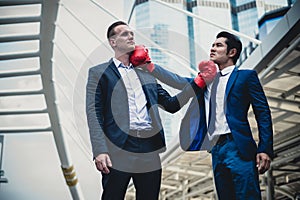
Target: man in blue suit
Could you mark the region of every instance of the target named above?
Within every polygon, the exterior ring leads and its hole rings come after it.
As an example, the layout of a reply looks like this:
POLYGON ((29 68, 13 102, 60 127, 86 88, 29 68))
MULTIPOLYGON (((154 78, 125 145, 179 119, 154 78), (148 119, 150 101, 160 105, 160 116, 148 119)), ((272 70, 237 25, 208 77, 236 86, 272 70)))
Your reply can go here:
POLYGON ((215 72, 209 79, 205 74, 197 76, 192 82, 184 87, 182 92, 173 97, 157 83, 156 79, 150 74, 138 68, 133 68, 131 62, 141 59, 150 59, 146 51, 136 51, 132 54, 135 47, 134 34, 127 24, 121 21, 112 24, 107 31, 107 37, 110 45, 114 51, 114 57, 107 62, 90 68, 86 90, 86 110, 92 148, 94 158, 96 167, 102 174, 102 184, 103 188, 102 199, 109 200, 119 200, 124 199, 128 184, 131 178, 135 187, 137 200, 153 200, 158 199, 161 179, 161 164, 159 154, 165 150, 165 139, 158 108, 160 107, 169 112, 173 113, 179 110, 199 90, 198 83, 203 85, 204 81, 203 77, 210 81, 214 78, 215 72), (131 54, 132 61, 129 60, 131 54))
MULTIPOLYGON (((271 115, 267 100, 262 87, 259 81, 257 74, 254 70, 238 70, 235 66, 242 49, 242 43, 235 35, 223 31, 218 34, 215 41, 212 45, 210 52, 210 60, 208 63, 214 62, 219 68, 219 72, 214 81, 201 91, 197 95, 192 101, 182 121, 180 132, 181 146, 186 150, 195 150, 208 149, 212 156, 212 162, 216 188, 218 196, 220 200, 232 200, 237 199, 241 200, 256 199, 261 199, 258 174, 262 174, 269 169, 271 160, 273 156, 273 135, 271 115), (247 116, 251 104, 256 120, 259 137, 258 145, 254 141, 247 116)), ((178 89, 182 89, 189 80, 155 65, 155 69, 150 73, 163 82, 178 89)))

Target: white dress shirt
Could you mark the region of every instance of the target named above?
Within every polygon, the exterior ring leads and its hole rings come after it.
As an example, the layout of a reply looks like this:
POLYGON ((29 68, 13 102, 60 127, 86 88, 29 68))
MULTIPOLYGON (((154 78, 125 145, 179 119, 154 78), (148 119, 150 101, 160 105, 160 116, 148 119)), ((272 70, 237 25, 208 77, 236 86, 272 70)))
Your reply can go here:
MULTIPOLYGON (((213 140, 216 136, 229 133, 231 132, 226 119, 225 110, 225 104, 224 106, 225 100, 225 92, 228 80, 235 66, 233 66, 235 65, 224 68, 221 72, 220 70, 221 75, 219 81, 219 83, 216 90, 216 112, 215 131, 210 135, 209 133, 208 136, 209 140, 213 140)), ((212 86, 213 82, 209 84, 208 84, 206 92, 204 94, 205 102, 206 116, 206 120, 208 126, 209 118, 209 111, 211 91, 212 86)))
POLYGON ((141 83, 132 65, 128 66, 124 66, 120 61, 115 58, 113 58, 114 63, 117 67, 120 73, 126 88, 127 94, 128 95, 129 113, 130 129, 135 130, 140 130, 151 129, 151 120, 146 106, 147 102, 141 83), (123 66, 120 65, 122 64, 123 66))

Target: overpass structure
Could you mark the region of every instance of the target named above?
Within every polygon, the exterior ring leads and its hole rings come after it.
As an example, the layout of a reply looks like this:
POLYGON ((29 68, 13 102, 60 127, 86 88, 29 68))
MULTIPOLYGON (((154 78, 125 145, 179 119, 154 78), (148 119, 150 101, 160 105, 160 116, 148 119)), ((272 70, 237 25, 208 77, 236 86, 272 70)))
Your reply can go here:
MULTIPOLYGON (((98 192, 91 198, 90 185, 95 185, 100 191, 100 178, 96 173, 92 161, 84 112, 85 83, 87 74, 87 69, 100 61, 102 57, 107 59, 111 53, 106 41, 100 33, 105 32, 103 28, 97 26, 98 21, 86 14, 90 11, 98 14, 99 19, 109 22, 118 18, 100 3, 92 0, 88 1, 75 1, 81 5, 76 7, 69 1, 16 0, 12 1, 0 0, 0 8, 4 14, 0 14, 0 120, 0 171, 0 191, 5 192, 6 187, 17 192, 18 190, 10 180, 5 163, 15 158, 6 150, 6 141, 12 136, 17 137, 29 134, 36 136, 46 134, 54 139, 51 151, 58 156, 58 164, 52 167, 61 168, 61 172, 52 176, 61 176, 62 186, 66 196, 61 196, 61 199, 97 199, 98 192), (83 178, 90 173, 96 177, 92 179, 83 178), (77 158, 80 153, 87 166, 83 166, 82 159, 77 158), (82 35, 82 40, 77 39, 82 35)), ((259 42, 257 47, 240 68, 255 69, 258 73, 266 93, 271 108, 274 127, 274 142, 275 158, 272 163, 271 169, 265 175, 259 176, 263 195, 267 199, 299 199, 300 183, 300 84, 300 4, 299 0, 290 9, 265 39, 259 42)), ((161 192, 160 198, 165 200, 170 199, 216 199, 211 166, 210 155, 206 152, 184 152, 180 149, 178 138, 174 138, 162 156, 163 170, 161 192)), ((254 134, 257 140, 257 131, 253 113, 250 110, 249 115, 254 134)), ((134 188, 131 183, 128 189, 126 199, 134 199, 134 188)), ((166 1, 162 1, 162 6, 169 6, 166 1)), ((191 15, 197 20, 202 18, 191 15)), ((52 185, 48 187, 55 187, 56 183, 52 185)), ((21 157, 23 152, 18 152, 21 157)), ((41 184, 45 181, 41 178, 41 184)))

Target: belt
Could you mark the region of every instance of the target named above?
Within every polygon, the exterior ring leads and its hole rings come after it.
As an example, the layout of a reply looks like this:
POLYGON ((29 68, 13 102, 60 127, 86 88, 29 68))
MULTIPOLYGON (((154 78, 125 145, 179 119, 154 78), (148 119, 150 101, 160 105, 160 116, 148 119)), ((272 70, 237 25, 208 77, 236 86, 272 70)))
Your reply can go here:
POLYGON ((227 133, 229 134, 224 134, 220 135, 216 143, 216 144, 220 144, 227 140, 232 140, 233 138, 231 133, 227 133))
POLYGON ((153 135, 153 131, 151 130, 129 130, 129 135, 134 136, 132 137, 143 138, 147 138, 153 135))

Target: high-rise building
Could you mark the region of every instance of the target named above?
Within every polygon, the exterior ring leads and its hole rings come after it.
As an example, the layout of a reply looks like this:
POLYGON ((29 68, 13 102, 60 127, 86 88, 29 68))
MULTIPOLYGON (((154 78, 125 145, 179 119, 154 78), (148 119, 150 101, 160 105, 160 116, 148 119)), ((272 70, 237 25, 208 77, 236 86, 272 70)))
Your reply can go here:
MULTIPOLYGON (((145 45, 149 50, 150 56, 153 62, 182 75, 190 76, 190 72, 183 67, 190 67, 191 63, 190 62, 189 40, 187 26, 187 19, 186 15, 166 7, 163 7, 156 2, 144 0, 137 0, 135 6, 135 23, 136 31, 143 34, 136 34, 136 42, 145 45)), ((170 114, 165 112, 161 112, 167 143, 172 140, 173 137, 178 133, 181 116, 180 112, 175 114, 170 114)), ((169 1, 172 5, 182 9, 184 8, 183 0, 175 0, 169 1)), ((178 91, 166 85, 162 85, 174 96, 178 91)))
MULTIPOLYGON (((230 0, 230 11, 232 22, 232 29, 233 29, 240 32, 245 34, 255 39, 258 33, 258 23, 257 25, 258 15, 257 8, 255 0, 230 0)), ((249 55, 253 50, 255 48, 255 44, 254 44, 246 39, 242 38, 240 38, 243 44, 243 50, 240 57, 240 62, 244 61, 249 55)))
MULTIPOLYGON (((179 12, 163 6, 155 2, 146 0, 137 0, 135 7, 135 26, 138 32, 143 34, 141 35, 137 34, 136 37, 137 43, 142 43, 150 49, 150 53, 153 60, 157 63, 163 65, 167 68, 172 64, 172 59, 178 59, 178 54, 185 60, 190 61, 189 49, 187 25, 187 19, 185 14, 179 12)), ((184 8, 183 0, 174 0, 170 1, 172 5, 181 9, 185 9, 184 8)), ((179 63, 177 67, 172 67, 175 71, 177 70, 181 73, 179 63)))
MULTIPOLYGON (((213 0, 211 1, 197 0, 197 4, 194 9, 193 12, 214 24, 219 26, 224 27, 224 29, 232 29, 247 35, 253 38, 255 38, 258 32, 258 27, 257 22, 258 16, 256 4, 255 0, 213 0)), ((196 26, 199 26, 196 29, 197 35, 201 44, 206 44, 205 49, 209 53, 210 45, 215 39, 216 34, 222 29, 204 22, 198 22, 196 26), (209 44, 206 40, 209 39, 210 43, 209 44)), ((244 49, 241 55, 242 60, 246 59, 246 58, 254 47, 254 45, 244 38, 240 38, 243 44, 244 49)))
MULTIPOLYGON (((235 30, 253 38, 259 38, 259 19, 267 13, 281 8, 286 6, 290 6, 297 0, 199 0, 195 1, 193 11, 196 14, 213 23, 224 27, 235 30)), ((199 21, 195 23, 195 40, 199 40, 199 43, 203 46, 206 51, 209 51, 210 45, 214 39, 216 34, 221 30, 204 22, 199 21), (209 44, 207 40, 211 42, 209 44)), ((252 43, 248 40, 241 37, 240 38, 243 44, 243 51, 237 64, 241 64, 249 55, 255 49, 256 45, 252 43)), ((273 26, 277 22, 273 22, 273 26)))
POLYGON ((259 39, 262 40, 270 33, 280 19, 286 14, 289 9, 289 7, 283 7, 275 10, 270 11, 266 13, 262 16, 258 22, 259 30, 259 39))
POLYGON ((201 52, 196 54, 196 60, 199 61, 205 59, 209 59, 209 53, 212 42, 215 40, 216 35, 221 29, 211 24, 219 25, 225 28, 232 28, 232 21, 230 13, 230 7, 229 0, 215 0, 211 1, 203 0, 197 0, 192 9, 193 13, 197 15, 201 18, 210 22, 210 24, 200 19, 194 20, 194 25, 196 48, 202 49, 196 52, 201 52))
POLYGON ((268 33, 270 33, 279 20, 284 16, 289 9, 296 1, 297 0, 275 0, 277 1, 265 0, 266 1, 257 0, 257 5, 259 17, 258 18, 259 36, 258 36, 260 40, 262 40, 266 37, 268 33))

